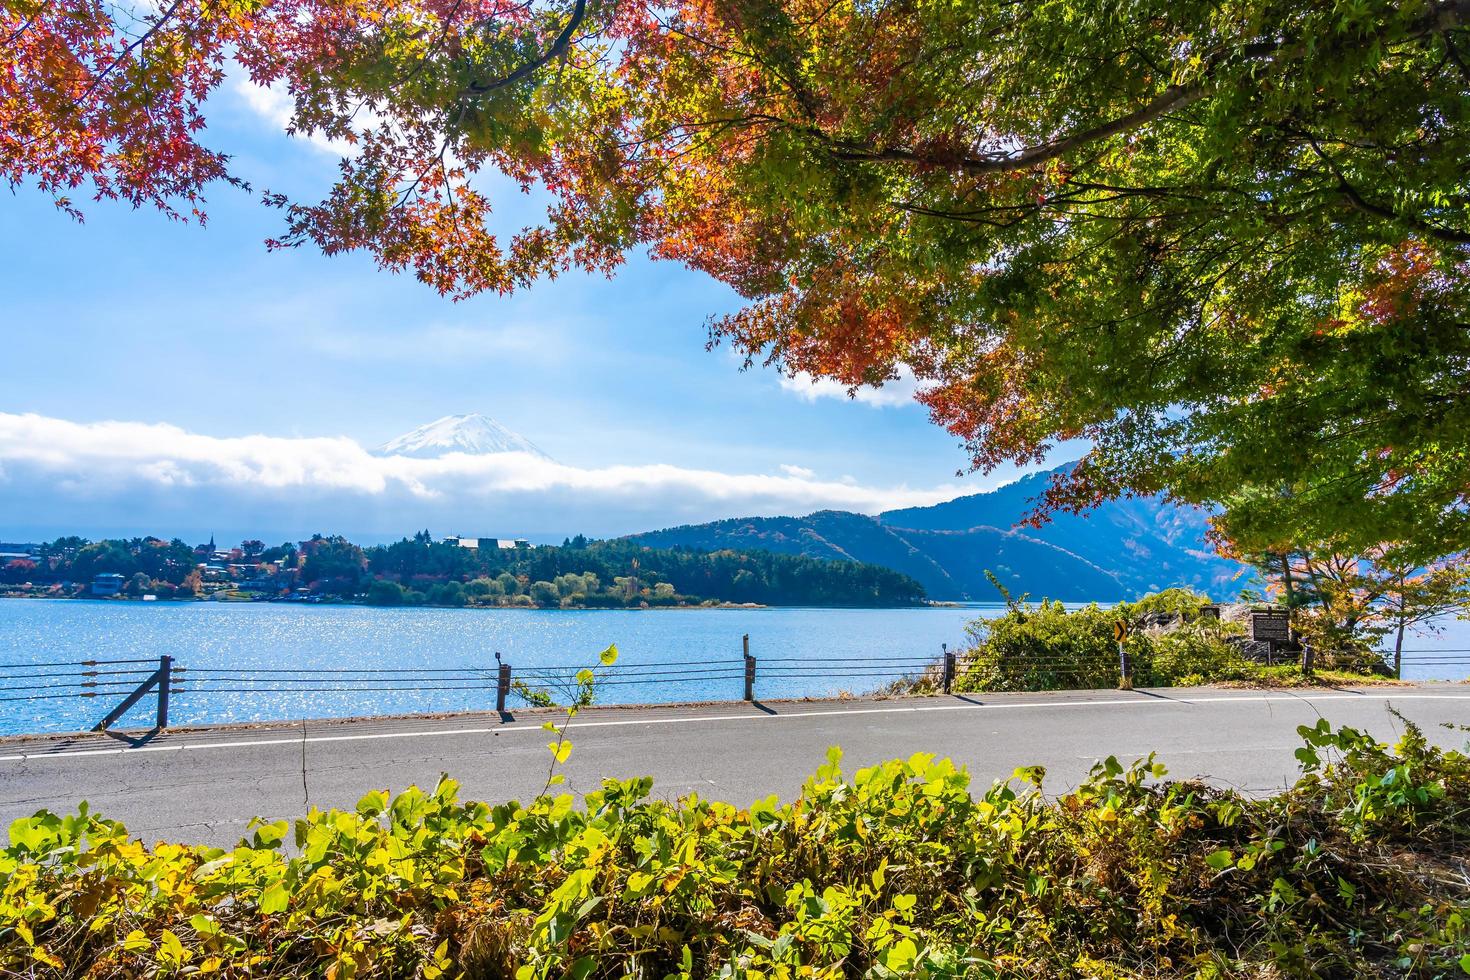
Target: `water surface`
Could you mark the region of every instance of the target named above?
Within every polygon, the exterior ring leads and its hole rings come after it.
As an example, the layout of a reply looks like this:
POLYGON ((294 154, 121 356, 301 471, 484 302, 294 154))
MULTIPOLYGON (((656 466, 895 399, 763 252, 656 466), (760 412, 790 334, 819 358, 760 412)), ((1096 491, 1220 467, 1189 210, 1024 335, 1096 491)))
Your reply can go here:
MULTIPOLYGON (((0 600, 0 664, 5 664, 5 688, 41 673, 73 674, 82 668, 33 665, 90 660, 147 660, 167 653, 189 671, 172 699, 170 719, 174 725, 494 708, 497 650, 512 667, 513 676, 546 687, 537 670, 595 664, 599 650, 616 643, 626 669, 598 688, 599 704, 739 699, 743 694, 742 636, 748 635, 757 666, 756 696, 767 699, 869 692, 940 657, 941 643, 960 649, 968 622, 1004 609, 998 604, 912 609, 719 609, 624 611, 405 608, 257 603, 0 600), (302 685, 282 681, 290 674, 259 673, 305 668, 352 672, 387 670, 435 673, 318 675, 302 685), (333 676, 371 680, 334 682, 333 676)), ((106 697, 77 698, 74 675, 28 681, 55 685, 60 696, 40 701, 0 701, 0 734, 88 729, 122 698, 124 676, 106 697)), ((1464 679, 1470 656, 1470 623, 1447 618, 1440 632, 1410 636, 1404 674, 1407 679, 1464 679)), ((129 726, 149 726, 155 702, 149 695, 120 722, 129 726)), ((143 664, 96 669, 144 670, 143 664)))
MULTIPOLYGON (((172 725, 493 708, 497 650, 512 665, 513 675, 535 682, 532 670, 597 664, 599 652, 616 643, 625 671, 597 691, 599 704, 739 699, 743 694, 742 636, 747 635, 758 664, 757 697, 780 698, 867 692, 941 654, 941 644, 960 645, 966 623, 996 606, 901 609, 714 609, 623 611, 407 608, 259 603, 2 600, 0 604, 0 663, 23 665, 103 659, 149 659, 166 653, 201 677, 217 672, 205 683, 187 675, 171 700, 172 725), (376 677, 373 688, 416 686, 421 690, 333 689, 330 683, 312 683, 307 690, 261 692, 289 675, 250 674, 248 683, 223 680, 249 671, 293 668, 435 670, 453 673, 392 676, 353 674, 346 677, 376 677), (898 658, 877 663, 858 658, 898 658)), ((0 734, 88 729, 122 697, 58 698, 35 702, 0 702, 0 734)), ((150 695, 122 723, 146 726, 155 701, 150 695)), ((68 685, 77 679, 60 676, 43 682, 68 685)), ((142 664, 97 669, 143 670, 142 664)))

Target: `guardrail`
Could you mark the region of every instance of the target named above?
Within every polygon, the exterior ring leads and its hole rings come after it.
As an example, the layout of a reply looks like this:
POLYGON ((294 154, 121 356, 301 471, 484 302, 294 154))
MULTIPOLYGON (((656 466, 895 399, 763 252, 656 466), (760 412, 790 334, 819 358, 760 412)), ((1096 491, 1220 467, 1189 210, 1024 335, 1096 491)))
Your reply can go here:
POLYGON ((504 714, 513 696, 533 703, 538 693, 573 695, 584 672, 590 671, 596 688, 642 685, 698 684, 705 691, 741 689, 744 701, 756 701, 758 680, 853 679, 880 681, 918 674, 941 665, 943 690, 950 691, 955 675, 955 656, 945 648, 940 659, 929 656, 881 656, 862 658, 816 658, 776 657, 757 660, 745 635, 740 659, 672 662, 621 662, 607 666, 596 664, 539 664, 516 668, 496 653, 494 665, 481 666, 378 668, 188 666, 167 655, 154 659, 121 659, 1 665, 0 702, 87 698, 121 699, 91 730, 104 732, 151 693, 156 697, 156 730, 168 728, 170 702, 177 698, 294 693, 343 694, 475 691, 493 692, 496 710, 504 714))
MULTIPOLYGON (((950 694, 963 663, 944 645, 939 656, 889 655, 866 657, 757 657, 751 654, 749 636, 742 637, 742 657, 711 661, 545 664, 515 667, 496 653, 494 665, 396 668, 242 667, 190 667, 167 655, 154 659, 111 659, 0 665, 0 703, 65 699, 120 699, 92 729, 105 732, 143 699, 154 694, 157 731, 168 727, 171 700, 180 697, 242 696, 281 693, 342 694, 482 691, 493 696, 496 710, 504 714, 513 696, 533 704, 538 692, 575 696, 579 676, 590 670, 596 688, 642 685, 700 685, 700 698, 740 689, 744 701, 756 702, 759 682, 850 679, 878 684, 929 675, 936 689, 950 694)), ((1067 657, 1041 654, 1011 664, 1034 679, 1038 690, 1067 686, 1095 686, 1097 673, 1067 657)), ((1403 650, 1403 665, 1440 668, 1470 674, 1470 649, 1415 648, 1403 650)), ((1132 664, 1125 649, 1120 649, 1117 667, 1119 687, 1132 688, 1132 664)), ((1309 646, 1301 656, 1300 665, 1310 674, 1315 659, 1309 646)), ((1385 666, 1393 666, 1393 651, 1383 652, 1385 666)))
POLYGON ((1398 652, 1403 656, 1396 659, 1394 650, 1384 652, 1385 661, 1393 670, 1396 676, 1401 676, 1404 666, 1414 666, 1436 668, 1454 668, 1470 676, 1470 648, 1406 648, 1398 652))
POLYGON ((79 661, 0 664, 4 682, 0 687, 0 702, 52 700, 77 698, 122 697, 122 701, 94 727, 93 731, 104 731, 151 691, 155 691, 157 699, 157 728, 167 727, 171 682, 176 670, 172 657, 166 655, 155 659, 99 659, 79 661))

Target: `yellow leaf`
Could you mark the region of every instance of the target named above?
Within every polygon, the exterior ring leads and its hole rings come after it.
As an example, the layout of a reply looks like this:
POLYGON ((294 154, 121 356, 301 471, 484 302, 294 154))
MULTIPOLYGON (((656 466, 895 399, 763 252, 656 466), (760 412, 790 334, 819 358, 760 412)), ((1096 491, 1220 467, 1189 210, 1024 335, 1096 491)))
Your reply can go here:
POLYGON ((32 955, 34 959, 51 967, 57 969, 64 969, 66 964, 43 947, 37 947, 32 950, 32 955))
POLYGON ((289 904, 289 896, 283 883, 278 881, 267 887, 262 893, 259 902, 259 908, 261 913, 269 915, 286 911, 289 904))

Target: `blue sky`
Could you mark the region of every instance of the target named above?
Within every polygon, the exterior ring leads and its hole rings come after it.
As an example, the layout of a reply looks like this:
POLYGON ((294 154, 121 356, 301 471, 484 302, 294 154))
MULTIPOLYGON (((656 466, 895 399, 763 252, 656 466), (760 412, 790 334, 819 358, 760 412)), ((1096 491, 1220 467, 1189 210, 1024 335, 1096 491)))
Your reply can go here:
MULTIPOLYGON (((612 534, 687 520, 843 506, 866 510, 971 492, 1014 478, 1011 471, 958 478, 966 459, 953 438, 929 423, 924 409, 890 390, 853 402, 834 389, 820 395, 762 368, 744 371, 728 349, 706 350, 705 318, 736 308, 734 293, 696 272, 634 255, 614 280, 574 274, 509 297, 484 296, 454 304, 408 276, 379 272, 366 254, 329 258, 307 249, 267 253, 262 240, 280 230, 280 216, 223 184, 211 190, 206 227, 114 205, 85 203, 86 223, 70 221, 43 195, 21 190, 3 204, 0 307, 7 356, 0 377, 0 538, 44 536, 79 525, 83 533, 259 533, 278 538, 329 529, 367 537, 396 536, 432 519, 436 531, 536 534, 612 534), (530 438, 567 467, 603 474, 596 478, 562 474, 545 485, 468 492, 464 473, 449 493, 437 485, 394 494, 273 478, 234 466, 230 439, 271 436, 265 457, 287 459, 309 439, 342 438, 370 448, 440 415, 482 412, 530 438), (121 460, 105 453, 92 426, 106 421, 138 423, 140 448, 121 460), (186 436, 205 446, 183 467, 167 444, 186 436), (768 488, 748 478, 772 473, 794 484, 768 488), (669 469, 700 471, 700 479, 649 477, 669 469)), ((210 104, 210 144, 235 155, 232 170, 256 186, 313 200, 328 188, 337 159, 329 148, 283 134, 280 100, 227 82, 210 104)), ((537 203, 508 188, 494 197, 509 228, 535 220, 537 203)))

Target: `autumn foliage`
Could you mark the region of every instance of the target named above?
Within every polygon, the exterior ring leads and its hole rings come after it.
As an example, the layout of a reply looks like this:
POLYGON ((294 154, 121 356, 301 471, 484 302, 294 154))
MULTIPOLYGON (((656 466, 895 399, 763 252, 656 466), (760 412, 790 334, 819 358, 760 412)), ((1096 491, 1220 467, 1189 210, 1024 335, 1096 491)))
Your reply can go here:
POLYGON ((12 0, 0 18, 0 161, 11 184, 35 183, 73 211, 78 190, 191 214, 208 182, 230 179, 224 150, 205 144, 200 107, 229 70, 292 94, 295 127, 352 143, 335 183, 313 202, 261 190, 285 221, 272 246, 364 251, 452 296, 516 289, 573 268, 611 272, 634 247, 697 269, 735 287, 748 305, 712 323, 712 338, 758 360, 860 386, 912 369, 934 419, 964 440, 977 467, 1038 459, 1062 439, 1088 439, 1089 457, 1052 491, 1049 506, 1083 508, 1116 493, 1157 493, 1226 507, 1225 532, 1251 549, 1342 536, 1349 551, 1393 543, 1424 557, 1469 546, 1470 424, 1461 380, 1470 361, 1470 66, 1470 6, 1461 0, 1408 3, 944 2, 937 0, 681 0, 666 4, 596 0, 181 0, 160 9, 12 0), (545 222, 523 229, 497 227, 487 176, 500 172, 547 202, 545 222))

